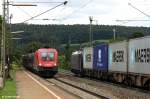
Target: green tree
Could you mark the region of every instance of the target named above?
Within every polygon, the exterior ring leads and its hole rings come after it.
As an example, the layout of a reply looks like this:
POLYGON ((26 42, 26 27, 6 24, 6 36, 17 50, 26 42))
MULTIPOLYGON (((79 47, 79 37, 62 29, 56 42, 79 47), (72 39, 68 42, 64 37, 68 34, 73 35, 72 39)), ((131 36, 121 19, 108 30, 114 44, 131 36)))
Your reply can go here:
MULTIPOLYGON (((2 17, 0 15, 0 46, 1 44, 2 32, 2 17)), ((0 56, 1 54, 1 48, 0 50, 0 56)))
POLYGON ((65 50, 65 69, 70 69, 70 62, 71 52, 70 45, 69 41, 66 45, 65 50))
POLYGON ((131 36, 130 38, 134 38, 143 37, 145 35, 141 32, 134 32, 131 36))
POLYGON ((29 43, 26 47, 25 51, 26 53, 30 53, 34 52, 38 49, 42 47, 42 44, 39 42, 33 42, 29 43))

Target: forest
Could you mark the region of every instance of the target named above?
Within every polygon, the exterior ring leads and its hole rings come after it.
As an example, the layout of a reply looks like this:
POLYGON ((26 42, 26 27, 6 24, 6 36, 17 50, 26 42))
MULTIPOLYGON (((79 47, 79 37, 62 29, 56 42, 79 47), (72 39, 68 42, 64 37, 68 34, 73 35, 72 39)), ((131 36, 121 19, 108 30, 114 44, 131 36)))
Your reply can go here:
MULTIPOLYGON (((24 47, 33 42, 35 43, 35 42, 39 44, 40 45, 53 47, 57 48, 61 46, 59 45, 67 44, 68 42, 71 44, 81 44, 89 42, 90 25, 84 25, 80 24, 72 25, 43 25, 25 24, 12 24, 11 29, 11 31, 24 31, 24 33, 18 34, 13 35, 13 37, 18 37, 22 39, 20 40, 14 40, 14 41, 18 48, 20 46, 24 48, 24 47)), ((93 41, 105 41, 113 39, 113 30, 115 27, 116 33, 116 39, 123 40, 132 37, 133 33, 141 33, 146 36, 146 35, 150 35, 150 28, 148 27, 132 27, 122 26, 118 26, 112 25, 114 26, 106 25, 92 25, 92 29, 93 41)))

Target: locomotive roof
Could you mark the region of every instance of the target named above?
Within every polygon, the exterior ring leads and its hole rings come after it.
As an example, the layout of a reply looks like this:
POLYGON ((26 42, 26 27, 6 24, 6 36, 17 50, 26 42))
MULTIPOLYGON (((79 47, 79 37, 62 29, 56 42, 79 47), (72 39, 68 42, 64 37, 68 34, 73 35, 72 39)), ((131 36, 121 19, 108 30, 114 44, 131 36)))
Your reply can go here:
POLYGON ((36 51, 56 51, 56 49, 52 48, 41 48, 36 51))
POLYGON ((71 53, 73 54, 71 55, 82 54, 82 51, 76 51, 71 53))

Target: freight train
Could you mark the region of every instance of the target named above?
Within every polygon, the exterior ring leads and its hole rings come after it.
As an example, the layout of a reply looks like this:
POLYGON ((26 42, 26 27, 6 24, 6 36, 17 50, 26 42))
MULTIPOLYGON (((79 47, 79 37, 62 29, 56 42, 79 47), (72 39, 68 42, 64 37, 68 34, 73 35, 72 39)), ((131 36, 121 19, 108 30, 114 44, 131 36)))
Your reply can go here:
POLYGON ((58 71, 58 67, 57 63, 58 59, 58 53, 56 49, 52 48, 40 48, 42 49, 38 49, 36 52, 27 54, 28 55, 23 55, 23 66, 28 69, 34 71, 39 74, 43 76, 51 77, 55 75, 58 71))
POLYGON ((71 58, 71 71, 76 74, 78 75, 85 76, 93 77, 113 82, 124 84, 129 86, 133 86, 143 88, 150 90, 150 36, 145 36, 147 37, 144 37, 133 39, 117 42, 108 44, 105 44, 99 45, 95 47, 88 47, 84 48, 80 51, 73 52, 71 58))

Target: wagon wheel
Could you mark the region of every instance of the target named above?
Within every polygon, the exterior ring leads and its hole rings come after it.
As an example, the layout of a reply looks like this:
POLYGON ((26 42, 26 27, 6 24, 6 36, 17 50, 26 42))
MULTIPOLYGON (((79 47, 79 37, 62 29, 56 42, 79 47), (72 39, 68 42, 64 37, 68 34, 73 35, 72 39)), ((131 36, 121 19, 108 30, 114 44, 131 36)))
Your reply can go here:
POLYGON ((130 77, 126 77, 123 81, 124 84, 130 86, 134 85, 133 84, 133 82, 131 78, 130 77))
POLYGON ((110 75, 108 78, 110 82, 115 82, 115 80, 113 76, 114 75, 110 75))
POLYGON ((147 80, 144 85, 144 88, 150 90, 150 80, 147 80))

